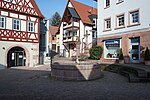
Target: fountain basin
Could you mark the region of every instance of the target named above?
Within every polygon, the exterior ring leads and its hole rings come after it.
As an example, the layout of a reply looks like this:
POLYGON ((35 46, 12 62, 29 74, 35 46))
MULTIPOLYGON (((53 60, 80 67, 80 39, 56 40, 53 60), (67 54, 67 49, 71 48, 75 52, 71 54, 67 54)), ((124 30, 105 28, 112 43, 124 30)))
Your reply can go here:
POLYGON ((55 78, 55 79, 62 80, 76 80, 80 81, 87 80, 92 80, 100 78, 102 75, 101 68, 99 64, 84 63, 78 64, 62 64, 54 63, 51 70, 51 76, 55 78))

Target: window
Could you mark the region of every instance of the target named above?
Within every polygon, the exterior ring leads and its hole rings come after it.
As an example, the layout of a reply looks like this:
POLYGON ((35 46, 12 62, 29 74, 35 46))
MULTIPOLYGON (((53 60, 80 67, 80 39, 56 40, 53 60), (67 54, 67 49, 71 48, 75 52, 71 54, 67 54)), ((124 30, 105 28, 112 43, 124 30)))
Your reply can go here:
POLYGON ((96 23, 97 24, 96 18, 93 18, 93 28, 96 28, 97 27, 96 23))
POLYGON ((73 32, 73 36, 77 36, 77 32, 73 32))
POLYGON ((20 30, 20 20, 16 19, 13 19, 13 30, 20 30))
POLYGON ((12 2, 12 0, 2 0, 8 2, 12 2))
POLYGON ((92 31, 92 38, 97 38, 97 36, 96 31, 92 31))
POLYGON ((104 24, 105 28, 104 30, 110 30, 111 28, 111 18, 106 19, 104 20, 105 22, 105 26, 104 24))
POLYGON ((105 8, 111 7, 110 6, 110 0, 105 0, 105 8))
POLYGON ((117 0, 117 4, 124 2, 124 0, 117 0))
POLYGON ((52 35, 52 40, 55 40, 55 35, 52 35))
POLYGON ((28 31, 30 32, 34 32, 34 22, 28 22, 28 31))
POLYGON ((0 16, 0 28, 3 28, 4 30, 5 26, 5 17, 0 16))
POLYGON ((124 14, 117 16, 117 28, 121 28, 125 26, 124 14))
POLYGON ((128 24, 132 25, 139 24, 139 10, 134 10, 136 11, 133 11, 129 13, 130 15, 128 16, 130 16, 129 20, 131 21, 129 21, 130 23, 128 24))
POLYGON ((120 41, 120 39, 116 39, 114 40, 107 40, 104 42, 105 44, 104 50, 105 58, 112 59, 114 59, 115 57, 115 59, 119 57, 120 41))

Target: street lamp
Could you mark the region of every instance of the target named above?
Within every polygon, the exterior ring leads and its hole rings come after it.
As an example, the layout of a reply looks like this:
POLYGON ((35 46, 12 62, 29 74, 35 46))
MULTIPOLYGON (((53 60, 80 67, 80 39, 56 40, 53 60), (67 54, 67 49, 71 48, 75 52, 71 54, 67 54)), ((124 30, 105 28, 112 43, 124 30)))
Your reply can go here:
POLYGON ((49 45, 48 48, 49 46, 49 51, 50 63, 50 69, 52 66, 52 49, 49 45))

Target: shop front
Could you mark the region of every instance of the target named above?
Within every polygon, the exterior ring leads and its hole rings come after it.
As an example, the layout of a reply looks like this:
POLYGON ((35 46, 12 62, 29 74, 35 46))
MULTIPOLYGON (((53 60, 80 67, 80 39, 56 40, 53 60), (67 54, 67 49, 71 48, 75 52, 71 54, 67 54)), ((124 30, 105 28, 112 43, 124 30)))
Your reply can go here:
POLYGON ((115 39, 113 40, 105 40, 104 43, 104 59, 116 59, 116 61, 119 57, 119 50, 121 47, 120 43, 120 39, 115 39))
POLYGON ((130 62, 133 63, 140 63, 140 38, 134 38, 130 39, 130 62))

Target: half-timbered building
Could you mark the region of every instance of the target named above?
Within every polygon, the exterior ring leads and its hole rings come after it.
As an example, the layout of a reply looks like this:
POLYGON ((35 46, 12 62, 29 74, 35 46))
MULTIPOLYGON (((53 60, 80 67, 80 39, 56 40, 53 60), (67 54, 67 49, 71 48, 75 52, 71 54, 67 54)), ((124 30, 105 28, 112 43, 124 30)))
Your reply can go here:
POLYGON ((0 0, 0 68, 6 68, 18 66, 27 66, 32 67, 38 64, 39 60, 39 48, 40 28, 40 21, 43 17, 34 0, 0 0))

